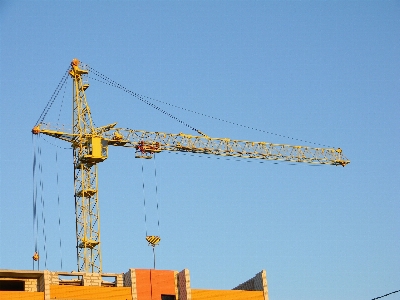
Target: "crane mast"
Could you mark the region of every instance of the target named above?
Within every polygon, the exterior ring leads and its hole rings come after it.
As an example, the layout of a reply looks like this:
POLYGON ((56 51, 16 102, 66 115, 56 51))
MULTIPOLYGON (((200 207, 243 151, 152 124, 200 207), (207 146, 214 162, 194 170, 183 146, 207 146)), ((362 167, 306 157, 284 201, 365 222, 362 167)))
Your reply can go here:
POLYGON ((83 78, 89 71, 79 67, 79 60, 73 59, 69 73, 73 80, 73 125, 72 132, 67 132, 52 128, 45 124, 37 124, 32 130, 33 134, 45 134, 71 143, 73 150, 75 211, 76 217, 76 242, 78 271, 87 272, 102 272, 102 262, 100 236, 100 222, 98 188, 98 171, 97 164, 108 158, 108 146, 121 146, 135 148, 137 158, 152 158, 154 154, 164 151, 171 151, 188 152, 211 155, 241 157, 239 158, 299 162, 311 164, 345 166, 351 162, 343 154, 341 148, 316 148, 305 146, 297 146, 264 142, 256 142, 223 138, 213 138, 205 135, 197 136, 182 133, 176 134, 117 128, 115 123, 100 127, 95 127, 93 123, 85 92, 89 85, 83 78))
POLYGON ((73 148, 74 180, 74 188, 76 223, 76 242, 78 271, 89 272, 102 272, 102 265, 100 241, 100 222, 98 192, 98 172, 97 163, 105 159, 93 157, 93 144, 100 141, 101 142, 100 138, 94 135, 94 128, 89 106, 86 99, 85 90, 90 86, 83 81, 83 75, 88 74, 88 70, 83 70, 79 68, 79 61, 75 58, 71 64, 71 69, 69 73, 73 80, 73 132, 75 138, 72 144, 73 148))

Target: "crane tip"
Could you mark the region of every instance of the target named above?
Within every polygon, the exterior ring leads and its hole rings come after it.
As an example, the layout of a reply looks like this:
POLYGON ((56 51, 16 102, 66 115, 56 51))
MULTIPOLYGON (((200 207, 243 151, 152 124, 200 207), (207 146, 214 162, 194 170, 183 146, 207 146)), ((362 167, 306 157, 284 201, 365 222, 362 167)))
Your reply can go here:
POLYGON ((32 133, 33 134, 39 134, 40 132, 40 126, 38 125, 34 127, 33 126, 32 133))
POLYGON ((80 62, 77 58, 74 58, 71 63, 71 66, 78 66, 80 62))

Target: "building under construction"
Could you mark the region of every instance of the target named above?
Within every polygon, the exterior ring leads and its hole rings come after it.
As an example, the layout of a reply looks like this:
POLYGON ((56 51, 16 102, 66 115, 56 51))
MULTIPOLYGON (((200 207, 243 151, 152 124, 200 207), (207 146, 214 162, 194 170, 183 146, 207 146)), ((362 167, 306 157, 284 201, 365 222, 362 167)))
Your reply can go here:
POLYGON ((130 269, 125 273, 96 273, 74 272, 30 271, 0 270, 0 300, 9 300, 23 299, 36 300, 96 300, 100 299, 121 300, 209 300, 216 299, 243 300, 268 300, 268 289, 265 269, 258 273, 252 278, 240 284, 231 290, 209 290, 192 288, 189 270, 185 269, 181 271, 146 269, 130 269))

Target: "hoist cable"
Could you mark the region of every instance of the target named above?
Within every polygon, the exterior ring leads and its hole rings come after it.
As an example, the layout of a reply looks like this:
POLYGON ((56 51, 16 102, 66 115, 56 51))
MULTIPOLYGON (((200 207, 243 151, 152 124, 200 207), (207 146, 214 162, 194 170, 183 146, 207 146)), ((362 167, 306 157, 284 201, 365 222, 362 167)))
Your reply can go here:
POLYGON ((60 253, 60 257, 61 263, 60 261, 61 268, 60 270, 64 269, 63 268, 62 251, 62 247, 61 228, 61 221, 60 198, 59 183, 58 164, 58 157, 57 148, 56 150, 56 157, 55 155, 56 161, 56 176, 57 190, 57 194, 58 212, 58 223, 60 240, 59 241, 60 253))
POLYGON ((144 169, 143 160, 142 162, 142 183, 143 195, 144 211, 145 226, 146 236, 147 238, 147 220, 146 209, 146 205, 145 188, 144 173, 144 169))
POLYGON ((40 178, 39 182, 40 190, 40 196, 41 206, 42 212, 41 210, 42 222, 42 232, 44 240, 43 251, 44 249, 45 257, 45 270, 47 267, 47 251, 46 246, 47 242, 46 229, 45 208, 44 197, 44 183, 42 178, 43 176, 43 166, 41 162, 41 148, 39 145, 38 147, 39 160, 38 167, 39 165, 40 178))
POLYGON ((201 132, 193 127, 183 122, 177 118, 173 116, 154 104, 149 101, 154 101, 160 103, 189 112, 209 118, 230 124, 237 126, 272 135, 301 142, 330 148, 334 147, 327 145, 323 144, 309 141, 280 134, 253 127, 230 121, 220 118, 212 116, 207 114, 201 113, 182 107, 159 100, 133 92, 124 87, 101 73, 92 68, 89 69, 93 71, 93 73, 106 81, 99 80, 93 77, 91 78, 97 81, 120 89, 137 98, 148 105, 153 107, 190 128, 191 129, 202 134, 201 132))
POLYGON ((56 88, 41 114, 36 123, 35 126, 39 124, 40 123, 42 123, 47 114, 54 102, 60 91, 65 84, 69 74, 70 66, 69 66, 56 88))
POLYGON ((156 162, 155 158, 156 156, 154 153, 154 167, 155 183, 155 187, 156 201, 157 219, 158 233, 159 235, 160 225, 159 208, 158 190, 157 177, 157 173, 156 162))
POLYGON ((42 149, 39 144, 37 148, 38 148, 38 162, 39 178, 40 198, 42 221, 42 233, 44 242, 43 245, 43 251, 45 255, 44 265, 46 269, 47 267, 47 251, 46 246, 47 242, 46 229, 46 218, 44 212, 45 212, 44 197, 44 190, 43 175, 43 171, 42 158, 41 160, 42 154, 42 149))
POLYGON ((37 189, 35 180, 36 160, 36 148, 34 142, 34 135, 32 134, 33 154, 33 200, 33 228, 34 240, 35 252, 37 252, 37 235, 35 231, 35 228, 37 216, 37 205, 36 201, 37 197, 37 189))
MULTIPOLYGON (((55 149, 56 169, 56 174, 57 194, 58 214, 58 219, 59 239, 60 257, 60 261, 61 271, 63 268, 62 245, 61 224, 61 219, 60 198, 59 177, 58 156, 57 146, 55 149)), ((57 124, 59 124, 61 113, 63 106, 65 96, 66 84, 65 86, 58 115, 57 124)))
MULTIPOLYGON (((35 254, 39 254, 38 247, 39 228, 38 211, 38 187, 39 185, 40 201, 41 206, 42 228, 42 232, 44 240, 44 244, 45 262, 45 268, 47 268, 47 251, 46 247, 47 239, 45 225, 46 222, 44 213, 45 209, 44 198, 44 185, 42 177, 43 177, 43 166, 41 160, 41 150, 40 143, 37 145, 33 142, 34 151, 33 168, 33 183, 34 187, 33 198, 33 223, 35 239, 35 254), (37 170, 39 173, 38 175, 39 179, 36 178, 36 174, 37 170)), ((38 258, 38 271, 39 269, 39 264, 40 260, 38 258)), ((32 139, 34 141, 33 136, 32 139)))
MULTIPOLYGON (((37 207, 37 187, 35 174, 36 172, 36 164, 37 160, 36 155, 36 148, 34 135, 32 134, 33 155, 33 164, 32 168, 33 184, 33 228, 34 250, 36 255, 38 252, 37 245, 38 234, 37 207)), ((35 261, 33 258, 33 271, 35 268, 35 261)))
POLYGON ((101 73, 90 67, 89 69, 96 75, 106 81, 104 82, 99 80, 93 77, 89 77, 95 80, 109 85, 120 89, 138 99, 148 105, 154 108, 164 114, 177 121, 190 129, 199 133, 201 133, 199 130, 188 124, 159 107, 143 98, 145 98, 145 97, 126 88, 120 84, 109 78, 101 73))
POLYGON ((155 270, 156 266, 156 258, 155 251, 155 247, 151 247, 153 248, 153 260, 154 262, 153 267, 155 270))

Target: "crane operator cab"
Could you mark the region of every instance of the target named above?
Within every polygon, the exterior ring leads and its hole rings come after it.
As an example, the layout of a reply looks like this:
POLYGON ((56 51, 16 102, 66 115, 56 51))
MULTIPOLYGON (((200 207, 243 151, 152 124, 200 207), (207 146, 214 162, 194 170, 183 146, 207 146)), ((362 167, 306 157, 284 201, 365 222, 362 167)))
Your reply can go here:
POLYGON ((89 138, 85 145, 86 147, 86 154, 85 154, 80 158, 80 162, 82 163, 91 164, 95 164, 104 161, 108 156, 108 142, 101 137, 97 136, 96 136, 89 138))

